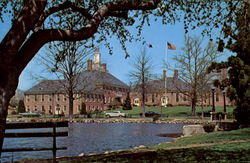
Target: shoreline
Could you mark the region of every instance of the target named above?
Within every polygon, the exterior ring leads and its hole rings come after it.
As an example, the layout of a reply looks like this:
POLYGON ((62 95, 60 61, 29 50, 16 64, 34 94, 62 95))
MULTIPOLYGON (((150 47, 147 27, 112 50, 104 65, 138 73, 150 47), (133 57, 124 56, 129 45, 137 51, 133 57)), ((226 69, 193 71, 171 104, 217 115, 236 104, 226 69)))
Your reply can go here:
POLYGON ((171 119, 165 119, 161 118, 157 120, 154 121, 153 118, 75 118, 71 119, 67 118, 46 118, 38 117, 40 118, 35 117, 32 117, 28 118, 7 118, 6 122, 51 122, 64 121, 68 121, 72 123, 154 123, 158 124, 167 123, 165 124, 171 123, 176 124, 180 123, 189 124, 207 124, 211 123, 211 122, 207 120, 195 119, 175 118, 171 119))

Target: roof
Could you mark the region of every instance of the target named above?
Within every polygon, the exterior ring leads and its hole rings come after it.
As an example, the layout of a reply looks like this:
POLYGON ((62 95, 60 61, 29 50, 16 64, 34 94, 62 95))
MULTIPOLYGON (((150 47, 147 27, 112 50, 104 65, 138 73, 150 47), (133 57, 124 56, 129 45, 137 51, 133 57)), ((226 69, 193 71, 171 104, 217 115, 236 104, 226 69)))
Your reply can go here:
POLYGON ((44 80, 42 81, 31 88, 24 92, 26 94, 35 94, 52 93, 60 92, 64 91, 64 90, 61 84, 59 83, 63 81, 64 80, 44 80))
MULTIPOLYGON (((96 86, 103 85, 113 86, 115 87, 128 88, 128 86, 124 83, 109 73, 107 72, 103 72, 96 70, 92 70, 94 71, 85 71, 81 72, 79 79, 79 82, 76 88, 77 91, 81 91, 90 92, 92 91, 96 93, 103 93, 103 91, 97 88, 99 87, 96 86)), ((25 94, 35 94, 54 93, 64 92, 64 88, 63 87, 62 82, 67 82, 64 80, 44 80, 42 81, 25 92, 25 94)))
POLYGON ((157 92, 165 90, 166 87, 168 91, 172 91, 174 92, 180 90, 184 91, 186 90, 190 90, 190 86, 189 88, 188 84, 177 78, 171 77, 167 77, 166 81, 162 79, 158 80, 154 80, 147 83, 147 92, 157 92))
POLYGON ((118 87, 128 88, 128 86, 123 82, 117 78, 115 77, 111 74, 107 72, 104 72, 96 70, 91 70, 93 71, 85 71, 81 73, 80 77, 82 81, 86 80, 92 83, 95 83, 95 85, 110 85, 118 87))

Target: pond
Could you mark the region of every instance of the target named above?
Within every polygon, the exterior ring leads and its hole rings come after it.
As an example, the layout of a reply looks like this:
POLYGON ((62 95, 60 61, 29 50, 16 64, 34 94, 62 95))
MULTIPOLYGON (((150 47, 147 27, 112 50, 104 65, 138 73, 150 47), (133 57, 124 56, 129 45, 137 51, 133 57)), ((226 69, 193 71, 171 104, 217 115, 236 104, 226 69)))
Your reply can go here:
MULTIPOLYGON (((160 137, 159 134, 176 133, 182 133, 182 127, 186 124, 165 124, 143 123, 70 123, 68 130, 69 134, 68 137, 63 137, 57 138, 57 146, 60 147, 65 146, 69 149, 65 150, 57 151, 57 156, 74 156, 78 155, 82 153, 86 154, 95 153, 102 153, 106 151, 126 149, 132 148, 136 146, 142 145, 146 146, 155 145, 159 143, 164 142, 170 141, 174 138, 166 137, 160 137)), ((4 139, 4 148, 31 147, 52 147, 52 138, 20 138, 16 139, 12 138, 13 139, 4 139)), ((14 160, 19 160, 23 158, 52 158, 52 151, 39 151, 37 152, 24 152, 6 153, 2 153, 2 162, 14 160)), ((50 129, 35 129, 45 131, 50 129)), ((34 129, 27 129, 27 132, 34 130, 34 129)))

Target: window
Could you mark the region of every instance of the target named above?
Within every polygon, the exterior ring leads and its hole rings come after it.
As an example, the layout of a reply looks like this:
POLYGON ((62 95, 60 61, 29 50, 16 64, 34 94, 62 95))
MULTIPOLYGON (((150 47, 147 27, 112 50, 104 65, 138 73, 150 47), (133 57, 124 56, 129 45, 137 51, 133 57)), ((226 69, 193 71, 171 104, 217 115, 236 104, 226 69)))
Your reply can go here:
POLYGON ((219 102, 219 95, 220 94, 216 93, 216 102, 219 102))
POLYGON ((63 100, 66 101, 67 101, 66 95, 63 95, 63 100))
POLYGON ((48 101, 52 101, 52 95, 48 95, 48 101))
POLYGON ((45 109, 43 105, 42 107, 41 107, 43 112, 45 112, 45 109))
POLYGON ((52 114, 52 106, 49 106, 48 109, 49 114, 52 114))
POLYGON ((41 97, 41 101, 44 101, 44 95, 42 93, 41 97))
POLYGON ((154 94, 152 94, 152 103, 154 103, 155 99, 154 98, 154 94))
POLYGON ((67 108, 65 105, 64 108, 65 113, 67 108))
POLYGON ((183 101, 184 101, 188 100, 186 99, 186 95, 183 95, 183 101))
POLYGON ((34 98, 36 102, 37 100, 37 95, 34 95, 34 98))
POLYGON ((176 96, 176 102, 179 102, 179 93, 177 91, 176 96))
POLYGON ((60 94, 57 94, 57 101, 60 101, 60 94))
POLYGON ((80 95, 78 94, 76 94, 76 100, 79 101, 80 99, 80 95))

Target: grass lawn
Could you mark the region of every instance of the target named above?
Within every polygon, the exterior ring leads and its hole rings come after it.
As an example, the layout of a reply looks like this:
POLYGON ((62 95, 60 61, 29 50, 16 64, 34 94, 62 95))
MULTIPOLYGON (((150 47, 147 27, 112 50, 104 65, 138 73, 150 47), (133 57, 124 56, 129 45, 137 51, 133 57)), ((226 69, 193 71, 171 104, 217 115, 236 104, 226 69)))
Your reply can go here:
POLYGON ((242 129, 224 132, 216 132, 189 137, 183 137, 178 139, 174 142, 167 143, 163 143, 159 145, 148 147, 148 149, 152 149, 158 151, 158 158, 162 159, 167 162, 193 162, 198 163, 205 162, 203 163, 210 162, 224 162, 228 163, 228 162, 232 163, 237 162, 250 162, 250 127, 242 129))
MULTIPOLYGON (((162 114, 163 117, 182 117, 186 118, 191 116, 191 107, 189 106, 175 106, 171 107, 146 107, 145 109, 146 113, 148 111, 153 111, 157 113, 162 114)), ((139 113, 143 112, 141 107, 133 107, 133 109, 131 110, 122 110, 122 108, 120 108, 113 110, 105 111, 108 112, 116 111, 118 110, 122 112, 126 113, 132 117, 139 117, 139 113)), ((232 115, 234 107, 228 106, 227 108, 228 118, 232 118, 232 115)), ((197 115, 201 115, 202 109, 202 108, 197 106, 196 109, 196 111, 197 115)), ((205 107, 204 106, 203 111, 209 113, 211 110, 211 106, 207 107, 205 107)), ((223 107, 216 107, 216 112, 223 112, 223 107)))
MULTIPOLYGON (((164 149, 173 147, 186 146, 200 144, 213 143, 217 143, 229 141, 242 140, 250 139, 250 128, 245 128, 241 129, 229 131, 221 132, 215 132, 199 135, 198 136, 184 137, 178 139, 174 142, 170 142, 162 143, 162 144, 150 147, 148 148, 153 149, 164 149)), ((214 146, 207 147, 209 148, 213 148, 216 147, 217 149, 226 150, 230 148, 242 148, 250 150, 250 143, 248 142, 246 143, 241 143, 241 146, 240 146, 233 144, 226 144, 214 146)))

